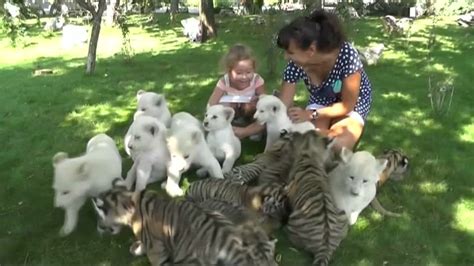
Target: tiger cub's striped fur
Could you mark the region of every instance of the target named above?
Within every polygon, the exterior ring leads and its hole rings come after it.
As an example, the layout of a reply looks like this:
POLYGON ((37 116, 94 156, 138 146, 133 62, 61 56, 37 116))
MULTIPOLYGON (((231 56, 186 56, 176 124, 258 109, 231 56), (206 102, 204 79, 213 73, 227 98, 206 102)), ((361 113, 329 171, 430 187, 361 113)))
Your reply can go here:
POLYGON ((258 186, 252 187, 235 183, 229 180, 223 179, 218 179, 210 178, 193 182, 187 190, 187 198, 192 201, 199 202, 209 199, 214 199, 219 200, 233 204, 243 206, 257 212, 263 213, 266 218, 266 222, 272 223, 272 227, 279 227, 280 223, 287 215, 287 207, 286 192, 282 186, 258 186))
POLYGON ((274 184, 286 183, 288 178, 288 174, 290 167, 292 155, 291 147, 292 133, 288 133, 283 135, 265 152, 256 156, 255 161, 240 166, 234 167, 231 172, 224 175, 224 178, 231 180, 236 183, 253 185, 258 183, 260 185, 269 183, 274 184))
POLYGON ((272 240, 269 239, 268 234, 270 228, 266 228, 266 224, 263 217, 252 211, 244 207, 229 203, 224 201, 212 199, 209 199, 196 204, 207 211, 216 212, 222 215, 231 222, 233 227, 239 232, 242 237, 245 246, 248 247, 257 265, 276 265, 274 258, 275 258, 275 249, 276 239, 272 240))
POLYGON ((186 193, 186 198, 196 202, 201 202, 208 199, 215 199, 238 205, 247 207, 254 210, 260 210, 262 203, 262 199, 256 189, 252 190, 249 186, 237 184, 225 179, 208 178, 208 179, 199 180, 191 183, 186 193))
MULTIPOLYGON (((377 159, 387 159, 387 165, 380 176, 377 185, 379 189, 388 179, 392 179, 398 181, 402 180, 408 172, 409 164, 408 157, 399 150, 394 149, 390 149, 384 151, 382 155, 378 156, 377 159)), ((402 214, 392 212, 387 210, 382 206, 376 196, 371 203, 371 206, 377 211, 383 215, 398 217, 402 214)))
POLYGON ((131 227, 138 241, 132 245, 131 250, 135 255, 146 254, 152 265, 177 264, 208 265, 259 265, 254 263, 254 255, 245 244, 239 233, 229 226, 230 222, 217 213, 207 212, 192 202, 174 200, 164 196, 160 196, 152 191, 143 191, 139 194, 130 192, 123 187, 116 187, 95 200, 98 211, 100 209, 101 222, 104 227, 111 227, 117 224, 127 225, 131 227))
POLYGON ((388 179, 392 179, 398 181, 402 180, 405 176, 408 170, 409 164, 408 157, 399 150, 394 149, 390 149, 384 151, 382 155, 378 156, 377 159, 387 159, 387 166, 379 177, 378 186, 382 186, 388 179))
POLYGON ((289 172, 292 162, 292 157, 291 142, 293 137, 292 133, 281 134, 279 139, 264 153, 257 155, 253 162, 233 168, 231 172, 223 177, 227 179, 240 184, 256 185, 264 190, 265 197, 262 208, 263 213, 272 218, 272 222, 276 222, 273 226, 278 227, 280 223, 285 223, 288 214, 287 209, 287 202, 285 193, 283 193, 284 187, 288 183, 289 172))
POLYGON ((294 162, 290 174, 292 180, 288 186, 288 198, 291 211, 286 228, 288 232, 289 239, 294 245, 302 248, 310 252, 314 255, 313 265, 328 265, 330 259, 333 253, 347 233, 348 225, 346 217, 343 212, 336 208, 329 190, 328 183, 328 178, 324 164, 332 142, 326 138, 320 136, 315 132, 308 132, 302 135, 295 135, 293 145, 295 152, 294 162))

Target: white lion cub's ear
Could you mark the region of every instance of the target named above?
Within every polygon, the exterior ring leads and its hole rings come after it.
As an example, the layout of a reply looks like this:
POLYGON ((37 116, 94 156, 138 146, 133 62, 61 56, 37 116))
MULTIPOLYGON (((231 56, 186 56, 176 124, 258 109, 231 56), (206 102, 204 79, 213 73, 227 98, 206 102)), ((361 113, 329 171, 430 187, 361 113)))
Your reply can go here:
POLYGON ((276 104, 273 104, 275 105, 271 105, 273 106, 271 107, 273 112, 276 113, 280 110, 280 105, 276 104))
POLYGON ((125 180, 124 180, 121 178, 115 178, 112 182, 112 187, 115 188, 122 188, 126 189, 127 188, 125 180))
POLYGON ((138 91, 137 92, 137 96, 136 94, 137 100, 140 100, 141 96, 145 93, 147 92, 144 90, 140 90, 138 91))
POLYGON ((235 113, 234 109, 230 107, 225 107, 224 109, 224 113, 227 121, 231 122, 234 119, 235 113))
POLYGON ((342 147, 340 155, 340 157, 344 163, 348 163, 353 154, 353 152, 345 147, 342 147))
POLYGON ((192 132, 191 138, 194 144, 196 145, 200 143, 202 136, 200 131, 196 131, 192 132))
POLYGON ((161 106, 164 100, 164 97, 160 95, 155 95, 154 98, 154 104, 157 106, 161 106))
POLYGON ((384 159, 377 159, 377 167, 376 165, 377 176, 378 176, 384 171, 387 166, 388 160, 384 159))
POLYGON ((101 219, 103 219, 105 218, 105 214, 102 208, 104 206, 104 202, 101 198, 95 197, 93 198, 92 199, 92 203, 95 210, 97 214, 98 214, 101 219))
POLYGON ((88 165, 87 162, 84 162, 77 168, 76 173, 78 174, 79 178, 87 178, 88 176, 89 170, 90 170, 88 165))
POLYGON ((52 159, 53 165, 54 166, 55 166, 62 161, 68 158, 68 154, 64 152, 59 152, 55 154, 52 159))
POLYGON ((144 129, 153 136, 154 136, 159 132, 159 128, 158 125, 152 124, 148 124, 144 126, 144 129))

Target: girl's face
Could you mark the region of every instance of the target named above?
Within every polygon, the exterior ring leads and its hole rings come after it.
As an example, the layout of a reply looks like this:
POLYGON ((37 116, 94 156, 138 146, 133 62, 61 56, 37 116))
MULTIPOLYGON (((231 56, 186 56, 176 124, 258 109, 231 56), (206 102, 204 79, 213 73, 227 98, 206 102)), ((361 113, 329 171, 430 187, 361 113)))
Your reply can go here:
POLYGON ((248 59, 246 60, 242 60, 237 62, 230 71, 230 77, 235 84, 239 84, 242 86, 248 86, 249 83, 252 79, 254 75, 255 70, 254 69, 254 63, 252 60, 248 59))
POLYGON ((309 64, 309 62, 314 62, 314 59, 311 58, 318 54, 317 53, 315 44, 313 44, 308 48, 305 50, 301 49, 296 43, 295 41, 291 40, 290 42, 287 50, 285 50, 285 59, 293 61, 296 64, 303 67, 309 64))

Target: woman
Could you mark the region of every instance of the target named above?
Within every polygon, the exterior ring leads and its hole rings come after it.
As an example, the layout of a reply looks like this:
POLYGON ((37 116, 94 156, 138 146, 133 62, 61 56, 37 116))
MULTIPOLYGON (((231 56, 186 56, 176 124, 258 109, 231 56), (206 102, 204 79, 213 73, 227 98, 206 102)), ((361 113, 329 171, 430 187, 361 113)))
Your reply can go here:
POLYGON ((309 16, 298 18, 281 29, 278 35, 277 43, 279 47, 285 50, 285 58, 289 61, 283 75, 283 80, 280 92, 280 98, 289 108, 288 113, 293 122, 312 121, 321 132, 331 137, 336 137, 338 148, 345 147, 353 150, 363 131, 365 122, 371 106, 371 85, 355 48, 348 43, 340 23, 336 15, 317 10, 309 16), (296 83, 302 78, 310 94, 309 102, 305 110, 299 107, 291 107, 296 90, 296 83))

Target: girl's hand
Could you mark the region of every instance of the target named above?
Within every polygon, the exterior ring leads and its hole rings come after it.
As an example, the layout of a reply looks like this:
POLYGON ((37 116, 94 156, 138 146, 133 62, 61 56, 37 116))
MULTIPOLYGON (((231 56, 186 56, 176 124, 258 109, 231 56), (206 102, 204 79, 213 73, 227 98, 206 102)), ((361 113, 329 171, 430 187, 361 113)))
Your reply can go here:
POLYGON ((311 113, 309 113, 310 111, 302 109, 303 108, 297 107, 292 107, 288 109, 288 115, 293 123, 298 123, 308 121, 312 120, 311 119, 311 113))

